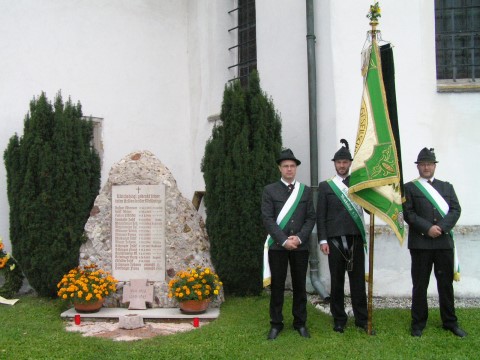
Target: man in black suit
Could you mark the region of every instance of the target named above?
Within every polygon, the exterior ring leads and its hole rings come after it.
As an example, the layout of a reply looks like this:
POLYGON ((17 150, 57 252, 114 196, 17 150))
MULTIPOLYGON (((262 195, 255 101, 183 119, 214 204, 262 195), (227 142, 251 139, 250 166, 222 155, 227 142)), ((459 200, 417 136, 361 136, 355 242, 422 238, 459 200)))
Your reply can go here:
POLYGON ((355 317, 355 325, 367 331, 368 314, 365 281, 365 265, 363 212, 361 208, 348 198, 349 172, 352 160, 347 141, 342 138, 341 143, 345 144, 335 154, 333 158, 336 174, 333 178, 320 183, 318 189, 317 218, 317 227, 320 249, 328 258, 331 281, 330 308, 333 317, 334 325, 333 330, 340 333, 344 332, 348 317, 345 311, 344 296, 345 272, 348 272, 353 312, 355 317))
MULTIPOLYGON (((282 312, 288 264, 290 264, 293 292, 293 304, 292 308, 293 320, 293 326, 302 337, 310 338, 310 335, 306 327, 307 311, 306 278, 309 256, 308 245, 310 236, 315 223, 315 213, 311 189, 295 180, 297 166, 301 163, 294 155, 292 150, 288 149, 281 152, 277 162, 281 175, 281 180, 264 187, 261 208, 263 223, 269 235, 265 245, 266 254, 264 267, 271 272, 270 320, 271 328, 267 338, 271 340, 275 339, 283 328, 283 316, 282 312)), ((270 277, 266 277, 264 268, 264 287, 270 282, 270 277)))
POLYGON ((404 217, 409 226, 408 245, 411 256, 411 274, 413 286, 411 316, 412 316, 411 329, 412 336, 420 337, 426 325, 428 315, 427 290, 433 265, 439 295, 440 313, 443 324, 443 328, 450 331, 457 336, 462 337, 467 335, 458 325, 455 313, 453 282, 456 271, 453 234, 452 230, 461 215, 461 208, 453 187, 450 183, 438 180, 434 176, 437 161, 433 148, 429 149, 425 148, 420 151, 416 163, 420 178, 405 184, 405 191, 406 201, 404 205, 404 217))

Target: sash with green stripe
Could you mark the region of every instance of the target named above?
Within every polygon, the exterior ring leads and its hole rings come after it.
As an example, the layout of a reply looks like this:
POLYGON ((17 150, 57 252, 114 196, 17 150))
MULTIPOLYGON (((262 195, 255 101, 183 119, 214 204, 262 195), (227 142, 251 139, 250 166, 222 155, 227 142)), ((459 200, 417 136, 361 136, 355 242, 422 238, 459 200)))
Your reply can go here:
POLYGON ((351 199, 347 196, 348 192, 348 187, 344 184, 342 182, 338 181, 336 177, 327 180, 327 183, 332 189, 346 209, 354 221, 358 228, 361 234, 363 241, 365 250, 367 249, 367 245, 363 217, 362 210, 357 204, 353 203, 351 199))
MULTIPOLYGON (((449 205, 437 190, 433 186, 426 182, 420 181, 416 179, 412 181, 415 186, 421 191, 434 207, 438 210, 442 217, 445 217, 449 210, 449 205)), ((453 229, 449 232, 454 242, 454 280, 459 282, 460 278, 460 269, 457 251, 454 239, 454 234, 453 229)))
MULTIPOLYGON (((277 217, 276 222, 283 231, 286 225, 290 220, 293 214, 296 210, 305 189, 305 185, 301 183, 297 182, 299 186, 295 186, 291 194, 279 213, 277 217)), ((263 264, 263 287, 270 285, 271 281, 271 275, 268 258, 268 251, 270 247, 274 242, 274 239, 268 234, 264 245, 263 264)))

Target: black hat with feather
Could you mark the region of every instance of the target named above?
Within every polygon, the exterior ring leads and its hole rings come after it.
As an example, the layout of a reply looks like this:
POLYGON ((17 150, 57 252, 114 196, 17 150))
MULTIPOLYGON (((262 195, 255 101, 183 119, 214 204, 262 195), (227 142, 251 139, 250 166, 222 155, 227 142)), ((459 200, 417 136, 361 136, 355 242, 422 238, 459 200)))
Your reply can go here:
POLYGON ((416 164, 424 162, 431 163, 438 163, 438 162, 435 155, 434 148, 431 148, 429 149, 425 147, 419 153, 417 159, 416 164))
POLYGON ((348 160, 352 161, 353 159, 349 150, 349 146, 348 142, 344 139, 342 139, 341 138, 340 143, 344 144, 335 154, 332 160, 332 161, 341 160, 348 160))

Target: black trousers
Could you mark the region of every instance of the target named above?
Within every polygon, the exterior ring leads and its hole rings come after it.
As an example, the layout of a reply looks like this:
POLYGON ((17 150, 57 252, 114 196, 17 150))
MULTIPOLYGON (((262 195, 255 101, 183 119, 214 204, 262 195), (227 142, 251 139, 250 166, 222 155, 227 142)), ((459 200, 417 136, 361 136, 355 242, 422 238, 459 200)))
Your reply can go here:
POLYGON ((349 279, 352 306, 355 318, 355 324, 358 326, 366 326, 368 319, 368 312, 366 295, 365 276, 365 256, 362 237, 359 235, 346 235, 347 243, 349 249, 353 246, 353 267, 352 271, 346 271, 347 262, 344 257, 346 255, 343 246, 341 237, 333 237, 327 239, 330 251, 328 256, 331 281, 330 308, 335 325, 345 326, 348 320, 348 316, 345 311, 345 297, 344 293, 345 279, 345 272, 347 272, 349 279), (339 245, 339 249, 334 243, 334 240, 339 245))
POLYGON ((306 287, 306 278, 308 263, 309 251, 297 251, 269 250, 269 262, 271 274, 271 286, 270 309, 271 326, 281 330, 283 327, 283 314, 282 312, 284 300, 285 283, 287 275, 288 264, 290 264, 290 269, 293 291, 293 306, 292 304, 293 326, 295 330, 306 325, 307 313, 306 306, 307 302, 306 287))
POLYGON ((457 318, 455 314, 454 301, 453 279, 454 273, 454 258, 453 249, 435 249, 431 250, 415 249, 410 250, 412 263, 411 264, 411 274, 413 286, 412 293, 412 306, 411 310, 412 322, 412 329, 424 330, 428 317, 427 291, 431 273, 433 267, 437 283, 437 287, 439 298, 440 313, 444 327, 451 328, 457 325, 457 318))

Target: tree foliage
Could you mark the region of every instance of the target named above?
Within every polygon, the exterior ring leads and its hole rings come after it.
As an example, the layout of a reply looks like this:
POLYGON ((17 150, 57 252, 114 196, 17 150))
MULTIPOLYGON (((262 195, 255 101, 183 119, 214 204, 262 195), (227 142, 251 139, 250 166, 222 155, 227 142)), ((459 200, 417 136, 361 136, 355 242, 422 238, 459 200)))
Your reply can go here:
POLYGON ((31 285, 39 295, 52 297, 56 296, 56 286, 62 275, 78 265, 79 249, 84 240, 83 236, 84 226, 88 218, 91 207, 100 187, 100 160, 92 145, 93 125, 91 121, 85 121, 82 117, 81 103, 73 104, 69 98, 65 105, 59 92, 52 106, 43 92, 39 97, 30 101, 30 112, 25 116, 23 137, 12 136, 4 153, 4 160, 7 172, 7 190, 10 209, 10 237, 14 256, 31 285))
POLYGON ((205 202, 207 215, 206 225, 210 240, 212 261, 224 285, 225 292, 229 294, 242 295, 259 294, 262 289, 262 263, 263 245, 267 234, 261 222, 261 194, 265 185, 278 179, 279 175, 275 160, 280 152, 282 144, 281 133, 281 121, 271 99, 261 90, 259 77, 256 71, 250 76, 248 89, 244 90, 238 81, 225 86, 221 114, 221 124, 216 125, 206 146, 202 166, 206 187, 205 202))

